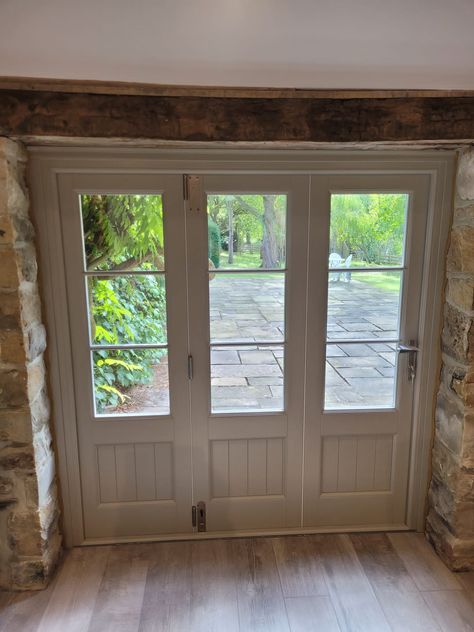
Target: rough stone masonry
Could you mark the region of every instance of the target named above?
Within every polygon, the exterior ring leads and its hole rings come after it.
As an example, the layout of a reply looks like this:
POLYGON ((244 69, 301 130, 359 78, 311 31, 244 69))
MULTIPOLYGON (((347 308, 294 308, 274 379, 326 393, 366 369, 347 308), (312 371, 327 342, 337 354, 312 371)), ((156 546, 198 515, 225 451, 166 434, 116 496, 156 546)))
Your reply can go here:
POLYGON ((440 385, 437 398, 432 466, 432 479, 429 494, 429 512, 427 520, 427 534, 440 555, 452 570, 474 569, 474 147, 462 151, 458 165, 454 214, 447 263, 447 280, 442 339, 442 367, 440 385))
POLYGON ((0 138, 0 588, 15 589, 39 589, 45 586, 58 558, 61 544, 58 526, 59 507, 55 479, 54 457, 50 427, 50 407, 48 398, 44 359, 46 336, 42 322, 40 301, 37 282, 37 263, 34 242, 34 230, 29 218, 29 200, 25 181, 26 153, 22 145, 5 138, 0 138))

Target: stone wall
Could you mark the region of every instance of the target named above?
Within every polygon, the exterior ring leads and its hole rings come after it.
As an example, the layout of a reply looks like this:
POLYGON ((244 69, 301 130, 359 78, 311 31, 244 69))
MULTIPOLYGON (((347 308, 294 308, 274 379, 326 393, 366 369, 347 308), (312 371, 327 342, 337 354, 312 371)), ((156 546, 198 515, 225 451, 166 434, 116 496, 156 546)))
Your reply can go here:
POLYGON ((442 340, 442 363, 441 380, 437 399, 432 467, 432 478, 429 495, 429 512, 427 520, 427 533, 441 557, 454 570, 474 569, 474 148, 468 148, 461 153, 458 165, 454 216, 447 262, 447 279, 442 340))
POLYGON ((29 219, 29 202, 25 179, 26 153, 21 144, 0 137, 0 588, 25 589, 36 589, 44 586, 53 570, 59 555, 61 541, 58 526, 59 507, 55 481, 54 458, 50 428, 50 410, 45 372, 44 355, 46 344, 45 328, 42 324, 40 302, 37 283, 37 267, 33 227, 29 219))

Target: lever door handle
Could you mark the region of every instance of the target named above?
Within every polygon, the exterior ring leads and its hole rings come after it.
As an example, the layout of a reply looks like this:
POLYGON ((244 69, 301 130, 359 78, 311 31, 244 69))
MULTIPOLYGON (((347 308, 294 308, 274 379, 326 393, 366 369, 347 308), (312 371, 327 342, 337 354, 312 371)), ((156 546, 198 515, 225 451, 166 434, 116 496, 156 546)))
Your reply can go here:
POLYGON ((418 352, 419 348, 418 347, 411 344, 398 344, 397 347, 397 351, 400 353, 409 353, 418 352))

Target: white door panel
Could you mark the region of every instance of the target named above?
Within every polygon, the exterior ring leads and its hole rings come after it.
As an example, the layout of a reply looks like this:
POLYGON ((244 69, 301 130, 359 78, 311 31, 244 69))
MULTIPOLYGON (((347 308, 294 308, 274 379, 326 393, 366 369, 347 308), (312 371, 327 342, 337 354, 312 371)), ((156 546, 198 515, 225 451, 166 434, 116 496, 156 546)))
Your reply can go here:
MULTIPOLYGON (((312 181, 312 198, 309 266, 308 323, 318 323, 308 333, 304 495, 304 526, 400 525, 406 523, 406 499, 412 426, 413 382, 408 376, 407 355, 398 354, 398 343, 418 340, 420 300, 429 186, 429 176, 404 176, 355 175, 351 176, 313 176, 312 181), (364 267, 344 266, 344 259, 336 252, 330 254, 347 223, 357 221, 357 194, 393 193, 393 203, 401 204, 406 197, 404 225, 404 250, 388 255, 385 265, 364 262, 364 267), (343 200, 334 200, 334 195, 347 197, 343 200)), ((380 229, 379 242, 390 250, 388 239, 380 229)), ((368 194, 362 201, 370 203, 371 199, 368 194)), ((371 227, 367 225, 367 242, 371 227)))
MULTIPOLYGON (((179 176, 63 174, 58 177, 73 356, 83 503, 86 538, 137 536, 191 531, 190 514, 191 496, 190 427, 187 371, 186 283, 182 181, 179 176), (155 233, 160 236, 162 251, 152 264, 124 268, 122 262, 94 259, 94 246, 88 242, 92 235, 105 240, 107 226, 91 227, 91 222, 99 222, 99 211, 86 216, 87 208, 99 209, 100 204, 118 205, 115 214, 128 213, 131 217, 129 231, 135 230, 134 207, 143 198, 135 196, 153 196, 150 205, 163 216, 163 236, 155 218, 147 216, 146 221, 155 221, 155 233), (111 293, 124 284, 150 305, 157 288, 149 284, 166 283, 166 297, 162 306, 163 318, 167 325, 165 334, 151 324, 145 338, 137 328, 145 322, 137 312, 124 311, 115 316, 106 312, 102 315, 106 338, 101 338, 96 320, 100 309, 124 308, 111 293), (138 379, 137 386, 126 389, 114 382, 103 383, 96 373, 100 365, 130 371, 131 380, 138 379), (152 367, 159 378, 149 390, 140 386, 141 357, 154 349, 160 357, 152 367), (111 405, 112 389, 122 392, 122 399, 111 405), (93 203, 85 196, 98 195, 93 203), (101 401, 102 391, 109 398, 101 401), (108 292, 106 300, 102 296, 102 292, 108 292)), ((143 226, 142 235, 152 234, 152 227, 143 226)), ((130 253, 120 257, 130 264, 130 253)), ((105 248, 102 243, 96 250, 103 252, 105 248)))
MULTIPOLYGON (((220 268, 209 270, 208 253, 201 245, 207 244, 208 218, 207 212, 188 212, 188 258, 190 265, 190 337, 195 370, 192 383, 194 472, 194 499, 207 503, 207 527, 211 531, 298 527, 301 519, 301 473, 303 430, 304 339, 305 323, 308 201, 308 178, 304 176, 228 175, 200 177, 201 209, 213 209, 213 204, 228 205, 233 216, 229 221, 251 221, 252 208, 273 204, 273 211, 280 202, 285 206, 284 218, 275 218, 272 232, 263 225, 262 230, 274 233, 283 226, 286 234, 280 235, 280 244, 286 245, 285 262, 276 262, 264 250, 271 247, 264 237, 261 248, 250 262, 232 263, 228 245, 220 268), (221 389, 229 399, 223 401, 218 397, 221 389)), ((271 215, 269 207, 265 207, 264 216, 271 215)))
POLYGON ((409 355, 397 352, 399 342, 421 344, 419 319, 430 185, 430 175, 357 173, 351 175, 242 173, 192 176, 183 191, 183 175, 77 172, 57 175, 71 342, 85 540, 151 537, 181 534, 192 536, 191 506, 206 502, 208 532, 405 525, 415 386, 409 371, 409 355), (407 211, 396 227, 388 226, 391 214, 382 214, 375 243, 369 240, 373 226, 362 227, 357 249, 342 237, 345 221, 359 221, 351 196, 381 193, 404 197, 407 211), (123 240, 129 250, 111 264, 106 255, 108 203, 120 221, 114 232, 128 228, 123 240), (135 308, 107 315, 106 306, 123 291, 122 285, 135 291, 135 308), (87 215, 88 197, 96 194, 107 212, 94 218, 87 215), (107 381, 107 367, 131 373, 130 384, 107 381), (134 215, 134 204, 142 204, 145 195, 157 216, 134 215), (159 241, 144 256, 137 245, 148 235, 159 241), (385 246, 383 264, 371 262, 371 248, 385 246), (389 235, 403 229, 404 247, 398 252, 389 235), (218 252, 212 250, 213 222, 219 220, 218 252), (156 300, 151 324, 144 323, 149 303, 156 300), (139 380, 142 363, 151 372, 148 380, 139 380))

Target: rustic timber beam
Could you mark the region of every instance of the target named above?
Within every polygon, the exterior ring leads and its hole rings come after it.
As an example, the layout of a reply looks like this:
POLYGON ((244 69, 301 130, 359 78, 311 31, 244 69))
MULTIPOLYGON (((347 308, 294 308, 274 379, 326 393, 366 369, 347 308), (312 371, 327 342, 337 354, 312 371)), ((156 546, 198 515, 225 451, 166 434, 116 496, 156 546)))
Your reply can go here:
POLYGON ((463 141, 474 139, 474 97, 472 93, 461 96, 413 96, 395 97, 305 96, 267 97, 264 91, 255 96, 199 96, 184 93, 180 96, 137 94, 105 94, 100 91, 87 93, 37 89, 14 89, 0 82, 0 135, 23 137, 88 138, 167 141, 239 142, 336 143, 442 141, 463 141))

